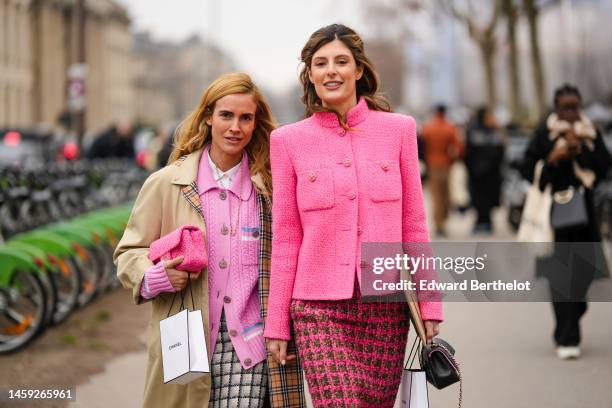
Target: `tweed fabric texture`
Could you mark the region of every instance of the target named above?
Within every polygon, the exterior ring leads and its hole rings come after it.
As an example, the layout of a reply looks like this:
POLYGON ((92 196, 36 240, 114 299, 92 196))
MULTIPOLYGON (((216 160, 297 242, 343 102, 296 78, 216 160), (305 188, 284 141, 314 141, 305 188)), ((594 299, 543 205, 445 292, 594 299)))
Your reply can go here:
POLYGON ((211 362, 211 395, 209 401, 209 408, 253 408, 264 407, 266 403, 266 392, 268 379, 265 360, 247 369, 243 368, 234 350, 228 330, 224 314, 221 315, 220 328, 211 362))
MULTIPOLYGON (((422 243, 429 241, 419 169, 415 122, 413 118, 398 114, 370 110, 363 98, 346 114, 349 132, 340 126, 335 113, 317 112, 305 120, 276 129, 271 135, 271 160, 273 179, 273 230, 272 265, 269 310, 264 335, 268 338, 290 340, 290 321, 289 310, 292 299, 313 300, 338 300, 352 298, 355 279, 361 280, 361 244, 369 242, 422 243)), ((424 320, 442 320, 442 303, 437 301, 420 301, 420 308, 424 320)), ((436 279, 426 271, 417 271, 413 279, 418 281, 436 279)), ((427 298, 419 294, 419 299, 427 298)))
POLYGON ((291 315, 294 321, 295 338, 314 406, 319 407, 393 407, 401 379, 403 367, 403 361, 409 326, 408 309, 407 304, 389 302, 363 303, 357 290, 357 295, 347 300, 325 301, 292 300, 291 315))

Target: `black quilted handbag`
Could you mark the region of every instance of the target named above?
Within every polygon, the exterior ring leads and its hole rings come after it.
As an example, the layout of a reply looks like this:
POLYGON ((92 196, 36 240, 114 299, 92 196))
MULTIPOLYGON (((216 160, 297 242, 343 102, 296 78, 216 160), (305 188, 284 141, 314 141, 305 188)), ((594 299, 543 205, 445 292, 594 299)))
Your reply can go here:
POLYGON ((421 366, 425 370, 427 379, 435 388, 442 389, 461 380, 461 375, 459 367, 454 357, 455 351, 453 347, 445 341, 439 338, 434 338, 430 344, 426 344, 422 346, 420 358, 421 366))
POLYGON ((444 340, 437 338, 433 338, 431 343, 427 344, 425 326, 420 311, 418 299, 413 291, 405 291, 410 312, 410 319, 415 329, 416 337, 409 355, 408 361, 411 365, 418 354, 421 367, 426 373, 426 380, 439 390, 459 381, 459 408, 462 406, 462 379, 459 366, 454 356, 455 352, 454 348, 444 340), (417 352, 420 346, 421 352, 417 352))
POLYGON ((416 337, 409 355, 408 361, 412 367, 412 363, 418 354, 421 367, 425 371, 427 381, 438 389, 442 389, 459 381, 459 396, 458 407, 461 408, 462 404, 462 378, 459 366, 454 356, 455 352, 454 348, 447 342, 439 338, 433 338, 431 343, 426 343, 426 336, 424 324, 420 312, 418 301, 412 292, 407 293, 410 314, 410 318, 415 329, 416 337), (420 354, 418 351, 420 347, 420 354))

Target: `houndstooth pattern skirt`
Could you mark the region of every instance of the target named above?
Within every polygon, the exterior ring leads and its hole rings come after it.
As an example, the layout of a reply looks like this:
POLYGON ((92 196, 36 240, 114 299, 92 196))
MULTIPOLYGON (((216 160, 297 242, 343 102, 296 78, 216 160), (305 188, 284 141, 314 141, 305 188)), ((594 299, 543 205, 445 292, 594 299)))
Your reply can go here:
POLYGON ((235 352, 229 336, 224 313, 222 312, 220 327, 211 363, 211 393, 209 401, 209 408, 261 408, 266 407, 268 377, 266 364, 266 360, 248 369, 243 368, 235 352))

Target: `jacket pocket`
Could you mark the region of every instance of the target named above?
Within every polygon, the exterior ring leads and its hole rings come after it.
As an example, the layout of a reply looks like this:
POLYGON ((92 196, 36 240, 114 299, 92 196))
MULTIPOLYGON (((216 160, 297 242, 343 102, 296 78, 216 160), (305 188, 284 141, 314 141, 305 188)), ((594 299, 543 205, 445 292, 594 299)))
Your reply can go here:
POLYGON ((317 169, 302 172, 298 174, 297 190, 296 194, 297 198, 297 205, 301 211, 310 211, 328 209, 334 207, 335 204, 333 174, 331 169, 317 169))
POLYGON ((377 202, 396 201, 401 199, 402 195, 402 187, 400 170, 398 161, 381 160, 368 163, 369 194, 372 201, 377 202))

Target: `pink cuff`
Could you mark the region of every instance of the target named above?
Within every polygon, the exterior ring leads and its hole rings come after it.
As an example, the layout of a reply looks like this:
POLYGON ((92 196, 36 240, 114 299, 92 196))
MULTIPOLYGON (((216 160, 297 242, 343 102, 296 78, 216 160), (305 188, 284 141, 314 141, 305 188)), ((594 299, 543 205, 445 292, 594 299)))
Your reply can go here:
POLYGON ((421 315, 422 320, 425 321, 429 320, 441 322, 443 321, 442 302, 426 302, 420 301, 419 303, 421 315))
POLYGON ((150 299, 163 292, 174 292, 175 290, 168 278, 164 265, 163 260, 161 260, 146 271, 141 286, 140 293, 143 298, 150 299))

